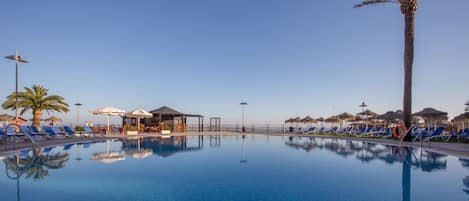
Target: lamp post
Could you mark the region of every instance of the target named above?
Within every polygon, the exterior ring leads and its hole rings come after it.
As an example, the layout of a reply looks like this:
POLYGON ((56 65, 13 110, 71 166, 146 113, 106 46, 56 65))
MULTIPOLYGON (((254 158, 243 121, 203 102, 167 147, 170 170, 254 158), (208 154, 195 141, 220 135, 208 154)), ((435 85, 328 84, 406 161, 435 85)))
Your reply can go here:
POLYGON ((242 131, 243 133, 246 132, 245 125, 245 106, 249 104, 246 102, 241 102, 240 104, 242 107, 242 131))
MULTIPOLYGON (((369 106, 364 103, 366 102, 362 102, 362 104, 358 106, 362 108, 362 115, 364 115, 365 108, 369 106)), ((367 129, 367 117, 365 117, 365 121, 366 127, 367 129)))
POLYGON ((15 105, 16 115, 15 122, 18 121, 19 116, 18 105, 18 63, 20 62, 24 63, 28 63, 28 61, 24 59, 24 58, 20 56, 18 50, 17 50, 15 55, 11 55, 4 57, 7 59, 14 60, 16 64, 16 78, 15 99, 15 105))
MULTIPOLYGON (((469 113, 469 99, 465 104, 466 108, 465 107, 465 111, 469 113)), ((468 129, 469 127, 469 118, 468 120, 468 129)))
POLYGON ((79 112, 80 106, 84 105, 80 103, 76 103, 73 105, 77 106, 77 125, 78 127, 80 123, 79 119, 80 115, 79 117, 79 112))

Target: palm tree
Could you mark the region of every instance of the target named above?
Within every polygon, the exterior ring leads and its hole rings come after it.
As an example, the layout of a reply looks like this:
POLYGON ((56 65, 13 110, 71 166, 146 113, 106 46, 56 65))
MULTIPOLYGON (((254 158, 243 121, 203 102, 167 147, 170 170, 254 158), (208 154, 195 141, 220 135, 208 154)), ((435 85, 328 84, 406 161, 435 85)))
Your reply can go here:
MULTIPOLYGON (((23 115, 26 111, 32 110, 33 118, 33 125, 39 127, 40 125, 40 120, 42 117, 42 111, 45 110, 48 114, 52 111, 61 112, 69 112, 69 106, 64 100, 63 96, 53 95, 48 95, 48 89, 45 88, 39 85, 33 85, 32 88, 25 87, 23 92, 18 92, 18 106, 21 110, 20 114, 23 115)), ((15 109, 15 103, 16 93, 12 93, 12 94, 8 96, 6 101, 1 105, 5 109, 15 109)))
MULTIPOLYGON (((403 119, 405 124, 408 129, 411 125, 412 97, 412 70, 414 54, 414 22, 416 10, 417 10, 418 0, 365 0, 360 3, 355 5, 354 8, 357 8, 373 4, 388 3, 396 3, 400 5, 400 8, 405 20, 405 30, 404 65, 404 85, 403 108, 403 119)), ((410 131, 408 136, 406 136, 404 140, 408 141, 408 140, 412 139, 412 135, 410 131)))

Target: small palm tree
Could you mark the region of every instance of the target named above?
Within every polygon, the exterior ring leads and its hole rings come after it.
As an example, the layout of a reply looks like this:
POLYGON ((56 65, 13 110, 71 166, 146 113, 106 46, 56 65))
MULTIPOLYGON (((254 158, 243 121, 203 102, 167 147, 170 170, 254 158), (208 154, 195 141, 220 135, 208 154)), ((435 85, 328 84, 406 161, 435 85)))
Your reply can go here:
MULTIPOLYGON (((416 10, 417 10, 418 0, 364 0, 364 1, 354 6, 356 8, 374 4, 387 3, 395 3, 400 5, 400 8, 405 20, 405 30, 404 65, 404 85, 403 108, 403 119, 405 123, 406 127, 410 127, 411 122, 412 100, 412 70, 414 54, 414 22, 416 10)), ((406 136, 405 140, 409 140, 412 139, 412 135, 410 131, 408 136, 406 136)))
MULTIPOLYGON (((69 106, 64 100, 63 96, 53 95, 48 95, 48 89, 38 85, 33 85, 32 88, 25 87, 23 92, 18 92, 18 106, 21 110, 20 114, 23 115, 26 111, 32 110, 33 118, 33 125, 39 127, 40 125, 40 120, 42 117, 42 112, 44 109, 47 113, 54 112, 69 112, 69 106)), ((16 109, 15 102, 16 95, 17 94, 13 93, 8 96, 6 101, 1 105, 5 109, 16 109)))

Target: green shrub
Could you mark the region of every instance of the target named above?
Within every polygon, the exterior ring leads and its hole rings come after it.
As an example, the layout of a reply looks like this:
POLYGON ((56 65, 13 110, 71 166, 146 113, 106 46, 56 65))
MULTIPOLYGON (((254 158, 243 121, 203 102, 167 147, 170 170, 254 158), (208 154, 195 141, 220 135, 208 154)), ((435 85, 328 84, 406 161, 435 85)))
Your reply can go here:
POLYGON ((129 126, 128 128, 127 126, 127 131, 136 131, 139 129, 135 126, 129 126))
POLYGON ((84 128, 80 126, 76 126, 75 129, 75 131, 79 132, 84 131, 84 128))

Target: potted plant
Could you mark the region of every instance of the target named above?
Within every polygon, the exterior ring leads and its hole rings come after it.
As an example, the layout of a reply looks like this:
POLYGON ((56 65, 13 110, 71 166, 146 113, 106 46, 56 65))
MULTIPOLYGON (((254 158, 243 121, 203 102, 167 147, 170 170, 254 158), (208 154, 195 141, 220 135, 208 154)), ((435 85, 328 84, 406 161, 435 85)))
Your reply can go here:
POLYGON ((170 134, 171 132, 171 126, 167 125, 162 125, 161 134, 170 134))
POLYGON ((128 135, 136 135, 138 134, 138 130, 136 126, 129 126, 128 128, 127 126, 126 133, 128 135))

